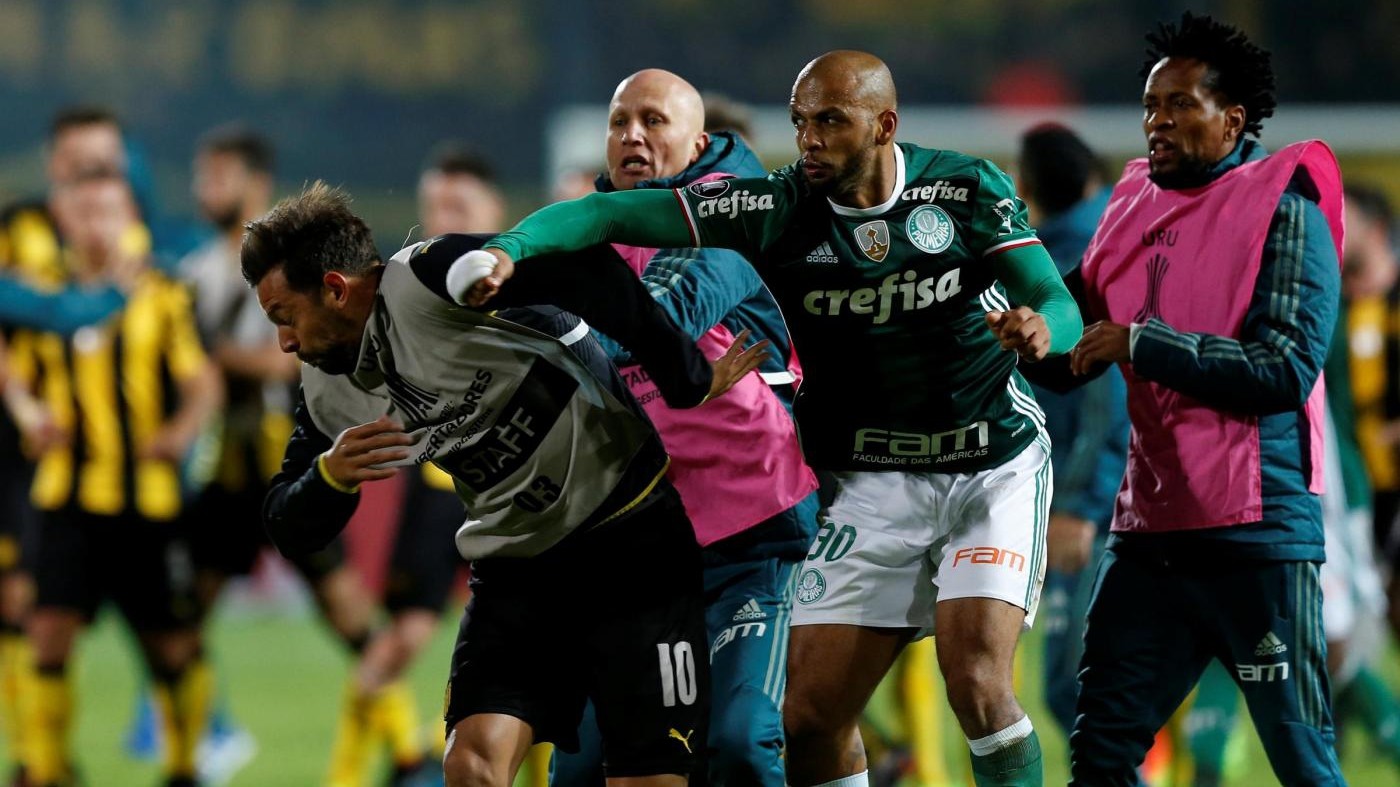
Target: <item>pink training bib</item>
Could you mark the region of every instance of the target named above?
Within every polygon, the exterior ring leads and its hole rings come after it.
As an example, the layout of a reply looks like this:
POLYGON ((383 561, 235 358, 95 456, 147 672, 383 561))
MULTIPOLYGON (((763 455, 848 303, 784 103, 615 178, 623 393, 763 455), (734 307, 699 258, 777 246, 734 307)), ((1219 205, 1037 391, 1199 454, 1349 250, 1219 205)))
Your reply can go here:
MULTIPOLYGON (((1339 260, 1342 237, 1342 197, 1340 172, 1330 149, 1320 141, 1293 144, 1263 159, 1244 163, 1200 189, 1164 190, 1149 181, 1147 160, 1129 161, 1087 251, 1082 266, 1087 295, 1095 315, 1124 325, 1158 318, 1179 332, 1212 334, 1238 339, 1258 274, 1271 220, 1283 192, 1300 169, 1311 181, 1315 200, 1330 225, 1339 260)), ((1132 428, 1126 474, 1116 501, 1113 531, 1154 532, 1208 528, 1254 522, 1263 518, 1258 417, 1216 410, 1191 397, 1135 375, 1130 363, 1123 363, 1132 428)), ((1304 407, 1311 452, 1309 491, 1322 492, 1324 384, 1320 376, 1304 407)))
MULTIPOLYGON (((750 528, 794 506, 817 488, 817 480, 803 458, 792 417, 757 371, 746 376, 726 394, 693 409, 668 408, 641 366, 629 366, 620 370, 629 387, 654 424, 672 460, 668 477, 679 491, 701 547, 706 546, 750 528)), ((734 335, 722 325, 715 326, 696 342, 707 358, 719 358, 734 341, 734 335)), ((613 244, 639 277, 657 250, 613 244)), ((702 180, 722 177, 714 174, 702 180)))

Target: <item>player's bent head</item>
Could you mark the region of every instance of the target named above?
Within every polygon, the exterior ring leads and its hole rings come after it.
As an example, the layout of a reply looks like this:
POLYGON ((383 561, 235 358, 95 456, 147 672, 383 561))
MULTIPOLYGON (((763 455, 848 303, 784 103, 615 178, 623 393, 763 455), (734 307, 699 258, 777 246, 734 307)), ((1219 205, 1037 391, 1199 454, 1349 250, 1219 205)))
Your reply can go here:
POLYGON ((350 210, 348 194, 318 181, 298 195, 283 200, 264 216, 247 224, 241 252, 242 273, 256 290, 261 306, 278 329, 278 342, 283 352, 294 353, 302 360, 334 375, 353 371, 366 321, 373 309, 382 262, 366 224, 350 210))
POLYGON ((246 282, 255 286, 274 268, 282 268, 289 286, 301 292, 317 291, 324 285, 327 274, 337 272, 346 276, 363 276, 382 263, 368 226, 350 210, 350 196, 342 190, 317 181, 298 195, 284 199, 265 215, 247 224, 241 252, 242 271, 246 282))

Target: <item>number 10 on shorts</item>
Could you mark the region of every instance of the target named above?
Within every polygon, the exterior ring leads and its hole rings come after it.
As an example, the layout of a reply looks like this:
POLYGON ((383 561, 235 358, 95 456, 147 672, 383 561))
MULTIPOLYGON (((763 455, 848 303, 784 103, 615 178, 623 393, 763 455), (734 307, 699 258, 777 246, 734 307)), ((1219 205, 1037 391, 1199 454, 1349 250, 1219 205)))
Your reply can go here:
POLYGON ((688 706, 693 704, 697 697, 697 685, 695 664, 692 648, 690 642, 681 642, 673 645, 666 643, 658 643, 659 664, 664 707, 674 707, 678 703, 688 706))

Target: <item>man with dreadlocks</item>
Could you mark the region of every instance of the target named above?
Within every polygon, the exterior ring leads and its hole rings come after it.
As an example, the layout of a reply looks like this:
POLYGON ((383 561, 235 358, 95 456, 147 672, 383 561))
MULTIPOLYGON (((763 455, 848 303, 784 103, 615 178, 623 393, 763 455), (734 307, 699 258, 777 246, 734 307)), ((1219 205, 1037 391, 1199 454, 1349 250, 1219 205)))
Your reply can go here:
POLYGON ((1219 658, 1240 685, 1275 773, 1285 785, 1343 784, 1335 755, 1317 570, 1324 557, 1320 503, 1323 389, 1320 376, 1338 310, 1342 190, 1335 158, 1320 141, 1290 145, 1269 156, 1255 137, 1276 106, 1270 56, 1232 27, 1188 14, 1149 37, 1142 119, 1149 157, 1129 162, 1082 262, 1083 311, 1090 325, 1071 357, 1072 372, 1085 376, 1118 362, 1127 380, 1132 433, 1126 475, 1118 496, 1111 536, 1088 617, 1076 724, 1071 740, 1074 785, 1137 785, 1136 770, 1158 730, 1191 690, 1212 658, 1219 658))

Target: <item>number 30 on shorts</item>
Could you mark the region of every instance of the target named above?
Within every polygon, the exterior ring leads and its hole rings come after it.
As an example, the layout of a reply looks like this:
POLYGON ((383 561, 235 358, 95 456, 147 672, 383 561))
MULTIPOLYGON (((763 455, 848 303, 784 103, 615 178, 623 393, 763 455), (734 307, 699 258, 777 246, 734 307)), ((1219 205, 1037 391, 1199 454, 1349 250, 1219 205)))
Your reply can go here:
POLYGON ((692 705, 696 701, 698 690, 695 665, 692 647, 689 642, 680 642, 675 644, 658 643, 659 663, 664 707, 674 707, 679 703, 686 706, 692 705))
POLYGON ((833 522, 823 522, 813 543, 811 550, 807 556, 807 560, 821 559, 827 562, 835 561, 845 556, 852 548, 856 539, 856 529, 850 525, 841 525, 838 530, 833 522))

